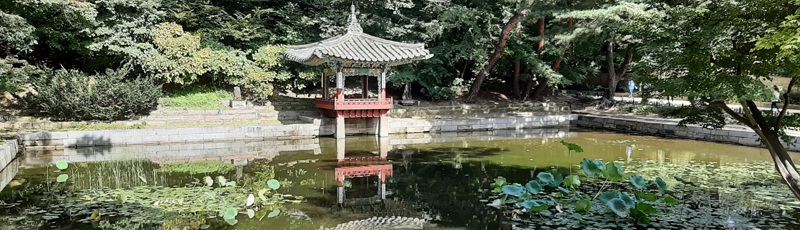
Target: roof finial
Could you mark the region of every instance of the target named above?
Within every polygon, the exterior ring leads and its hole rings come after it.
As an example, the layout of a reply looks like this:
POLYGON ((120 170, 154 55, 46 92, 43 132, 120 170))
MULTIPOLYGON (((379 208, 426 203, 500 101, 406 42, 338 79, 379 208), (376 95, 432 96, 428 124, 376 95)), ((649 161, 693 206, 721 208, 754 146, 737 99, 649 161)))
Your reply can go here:
POLYGON ((348 33, 362 33, 363 31, 360 25, 357 20, 355 6, 351 4, 351 13, 348 22, 348 28, 347 26, 348 33))

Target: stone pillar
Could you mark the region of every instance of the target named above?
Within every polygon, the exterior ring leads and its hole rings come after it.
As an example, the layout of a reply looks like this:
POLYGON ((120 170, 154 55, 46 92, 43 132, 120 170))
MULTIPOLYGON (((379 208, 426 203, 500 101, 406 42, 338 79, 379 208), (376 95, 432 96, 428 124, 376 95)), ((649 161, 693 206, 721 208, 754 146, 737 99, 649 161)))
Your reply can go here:
POLYGON ((345 196, 345 191, 343 185, 344 178, 342 178, 342 182, 339 184, 343 184, 337 189, 338 201, 338 203, 341 204, 343 203, 345 196))
POLYGON ((346 150, 345 148, 346 144, 345 143, 345 139, 337 139, 336 142, 337 156, 337 160, 341 161, 342 160, 346 157, 345 152, 346 154, 346 150))
POLYGON ((388 151, 390 150, 390 146, 389 139, 388 137, 380 137, 379 140, 379 153, 380 158, 385 159, 388 155, 388 151))
POLYGON ((389 123, 389 119, 386 115, 382 115, 380 116, 379 127, 379 136, 382 137, 388 137, 389 133, 389 129, 390 127, 389 123))
POLYGON ((340 116, 337 116, 336 119, 336 124, 335 137, 338 139, 343 139, 346 137, 345 128, 345 118, 340 116))

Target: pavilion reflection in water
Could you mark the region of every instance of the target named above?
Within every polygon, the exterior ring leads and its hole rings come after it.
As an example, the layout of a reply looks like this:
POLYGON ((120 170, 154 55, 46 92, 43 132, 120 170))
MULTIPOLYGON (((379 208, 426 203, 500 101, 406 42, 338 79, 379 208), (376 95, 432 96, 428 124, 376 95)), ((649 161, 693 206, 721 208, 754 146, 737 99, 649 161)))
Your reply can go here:
POLYGON ((389 138, 384 137, 377 140, 379 151, 377 156, 348 156, 346 149, 346 139, 336 139, 337 159, 337 166, 334 170, 338 186, 337 190, 338 204, 337 209, 346 210, 355 213, 365 213, 370 214, 370 218, 352 221, 338 225, 332 229, 421 229, 429 220, 412 205, 408 205, 403 202, 392 199, 387 199, 386 185, 389 178, 394 176, 393 165, 386 159, 390 149, 389 138), (346 197, 347 180, 363 178, 373 178, 377 177, 377 190, 375 195, 364 197, 346 197))

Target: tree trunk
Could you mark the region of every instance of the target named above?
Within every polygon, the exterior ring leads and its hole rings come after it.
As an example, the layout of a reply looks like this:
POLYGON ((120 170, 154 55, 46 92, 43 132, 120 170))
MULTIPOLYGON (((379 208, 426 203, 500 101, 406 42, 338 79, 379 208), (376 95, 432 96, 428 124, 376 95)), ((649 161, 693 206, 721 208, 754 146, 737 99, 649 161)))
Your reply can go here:
POLYGON ((626 51, 626 56, 619 70, 617 70, 614 61, 614 49, 613 51, 614 41, 608 41, 606 48, 606 59, 608 72, 608 89, 604 95, 604 98, 608 100, 614 100, 614 95, 618 82, 622 80, 627 72, 629 64, 631 63, 633 54, 633 48, 630 44, 626 51))
MULTIPOLYGON (((783 145, 780 141, 779 136, 775 128, 781 128, 780 124, 776 123, 774 127, 768 125, 760 110, 758 108, 753 101, 748 100, 743 108, 746 116, 752 125, 748 125, 759 135, 762 143, 766 146, 769 151, 777 170, 796 198, 800 199, 800 174, 788 153, 783 145)), ((787 91, 791 91, 791 87, 787 91)))
POLYGON ((614 100, 614 96, 616 84, 615 79, 616 81, 616 69, 613 58, 614 52, 613 50, 614 42, 609 40, 606 44, 606 60, 608 80, 607 83, 608 88, 605 94, 604 93, 604 98, 608 100, 614 100))
POLYGON ((477 75, 469 94, 466 101, 474 101, 478 94, 481 86, 487 75, 492 69, 495 64, 500 58, 504 49, 506 43, 509 37, 512 30, 518 23, 529 12, 528 8, 514 15, 505 25, 501 32, 500 38, 498 43, 495 48, 495 51, 490 58, 488 62, 484 67, 482 71, 477 75))
POLYGON ((518 99, 520 99, 520 90, 519 86, 520 70, 520 63, 518 60, 515 64, 515 71, 514 76, 512 81, 513 87, 513 98, 518 99))
POLYGON ((533 90, 534 82, 534 74, 531 74, 526 84, 525 89, 525 90, 521 96, 522 100, 521 98, 522 101, 526 101, 531 93, 532 88, 533 90))

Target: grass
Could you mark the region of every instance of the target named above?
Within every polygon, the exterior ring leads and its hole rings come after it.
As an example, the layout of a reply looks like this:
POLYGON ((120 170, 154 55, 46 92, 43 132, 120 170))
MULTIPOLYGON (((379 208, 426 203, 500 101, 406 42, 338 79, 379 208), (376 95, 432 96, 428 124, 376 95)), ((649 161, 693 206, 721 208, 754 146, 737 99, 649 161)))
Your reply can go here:
POLYGON ((164 172, 175 173, 202 174, 216 173, 220 174, 224 174, 234 169, 234 166, 230 164, 226 164, 219 161, 200 161, 202 162, 182 163, 174 163, 164 164, 160 170, 164 172))
POLYGON ((233 100, 233 95, 231 92, 218 88, 203 86, 197 87, 186 87, 170 94, 167 96, 160 99, 161 105, 169 109, 181 109, 204 110, 231 109, 228 107, 223 105, 220 101, 227 100, 233 100))

